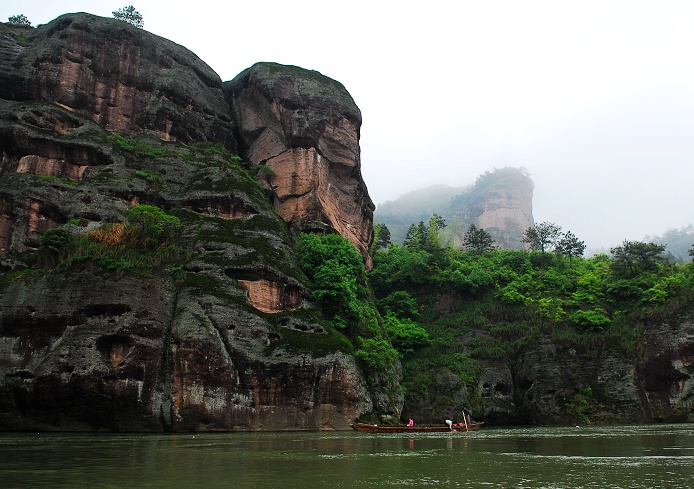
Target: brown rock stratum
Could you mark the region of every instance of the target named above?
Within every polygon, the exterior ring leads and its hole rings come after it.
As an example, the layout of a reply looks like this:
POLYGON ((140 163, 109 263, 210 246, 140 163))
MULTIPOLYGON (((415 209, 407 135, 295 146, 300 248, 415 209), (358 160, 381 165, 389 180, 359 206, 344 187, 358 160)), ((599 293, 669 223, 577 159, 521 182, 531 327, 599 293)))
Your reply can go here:
MULTIPOLYGON (((229 111, 223 100, 221 79, 214 71, 190 51, 174 43, 114 19, 106 19, 87 14, 67 14, 30 32, 28 46, 22 47, 6 32, 0 33, 0 56, 4 66, 0 70, 0 98, 11 100, 42 100, 87 116, 111 132, 141 132, 151 134, 163 140, 187 143, 195 141, 212 141, 221 143, 230 150, 235 148, 229 111)), ((63 133, 66 129, 56 126, 55 130, 63 133)))
POLYGON ((268 166, 273 170, 268 182, 273 191, 278 212, 297 231, 307 231, 333 229, 351 241, 358 249, 370 267, 368 249, 372 239, 373 215, 374 206, 361 176, 359 137, 361 113, 349 94, 340 83, 313 71, 272 63, 258 63, 240 74, 225 86, 225 95, 231 106, 237 125, 240 150, 246 159, 254 164, 268 166))

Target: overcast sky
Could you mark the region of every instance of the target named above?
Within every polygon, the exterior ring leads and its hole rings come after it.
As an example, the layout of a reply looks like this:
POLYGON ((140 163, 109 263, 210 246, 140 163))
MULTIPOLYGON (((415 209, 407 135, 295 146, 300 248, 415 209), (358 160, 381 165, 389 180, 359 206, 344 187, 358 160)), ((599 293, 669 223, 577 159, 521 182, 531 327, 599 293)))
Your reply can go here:
MULTIPOLYGON (((535 183, 534 212, 535 222, 552 221, 573 232, 590 247, 611 247, 626 239, 639 240, 694 221, 694 1, 436 1, 421 2, 365 0, 338 2, 294 0, 250 2, 135 0, 132 5, 143 15, 146 30, 189 48, 227 81, 257 61, 272 61, 316 70, 343 83, 362 111, 362 174, 376 205, 415 189, 436 183, 464 187, 485 171, 506 166, 525 167, 535 183)), ((112 11, 127 5, 117 1, 11 0, 0 3, 0 20, 23 12, 36 27, 64 13, 83 11, 110 17, 112 11)))

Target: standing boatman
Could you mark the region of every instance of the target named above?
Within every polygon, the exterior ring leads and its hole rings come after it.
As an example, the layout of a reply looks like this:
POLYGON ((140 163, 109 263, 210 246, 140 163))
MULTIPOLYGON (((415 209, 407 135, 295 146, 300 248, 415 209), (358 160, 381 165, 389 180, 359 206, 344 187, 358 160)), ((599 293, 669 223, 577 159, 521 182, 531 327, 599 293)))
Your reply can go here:
POLYGON ((469 409, 466 407, 464 407, 463 412, 463 416, 467 424, 470 425, 471 423, 471 415, 469 409))

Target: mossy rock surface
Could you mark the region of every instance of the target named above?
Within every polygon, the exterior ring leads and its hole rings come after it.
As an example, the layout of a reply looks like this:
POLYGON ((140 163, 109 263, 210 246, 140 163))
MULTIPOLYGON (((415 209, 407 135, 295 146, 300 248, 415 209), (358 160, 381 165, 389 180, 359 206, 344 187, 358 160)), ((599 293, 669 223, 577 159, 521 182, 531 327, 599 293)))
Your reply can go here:
MULTIPOLYGON (((372 409, 360 369, 354 359, 352 343, 326 323, 312 303, 306 277, 297 266, 292 236, 253 176, 233 154, 207 147, 188 147, 135 134, 110 135, 89 119, 43 102, 7 104, 0 114, 0 135, 7 144, 0 198, 13 217, 7 245, 13 249, 2 257, 0 316, 1 331, 0 345, 7 361, 2 368, 0 429, 85 430, 194 430, 255 429, 265 426, 317 429, 325 423, 318 407, 296 413, 284 409, 309 395, 319 396, 312 402, 318 406, 322 390, 305 390, 320 383, 330 368, 337 372, 334 385, 321 387, 342 392, 325 411, 337 413, 346 401, 354 417, 372 409), (133 204, 156 206, 180 220, 172 250, 112 249, 105 258, 94 255, 93 247, 36 259, 44 231, 66 225, 76 237, 125 220, 133 204), (304 299, 300 309, 267 315, 255 308, 237 279, 250 277, 288 285, 304 299), (258 398, 258 410, 275 409, 283 415, 269 418, 248 415, 248 400, 266 385, 290 385, 294 377, 302 380, 296 387, 272 398, 258 398), (61 121, 71 129, 64 134, 50 128, 51 121, 61 121), (31 351, 13 346, 24 342, 37 346, 31 351), (49 414, 42 406, 63 403, 49 414), (101 410, 98 416, 87 413, 92 408, 101 410), (30 393, 16 397, 22 388, 30 393), (31 227, 34 221, 46 227, 31 227), (120 412, 109 406, 124 406, 120 412)), ((334 415, 335 428, 347 428, 349 418, 334 415)))

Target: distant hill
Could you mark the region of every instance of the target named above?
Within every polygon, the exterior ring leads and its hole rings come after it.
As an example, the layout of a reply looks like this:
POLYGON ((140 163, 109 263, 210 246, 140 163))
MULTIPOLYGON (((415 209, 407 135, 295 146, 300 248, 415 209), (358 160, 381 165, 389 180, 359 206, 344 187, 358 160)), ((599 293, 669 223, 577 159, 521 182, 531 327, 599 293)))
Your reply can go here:
POLYGON ((665 254, 669 253, 679 262, 686 263, 692 260, 688 253, 694 243, 694 225, 690 224, 679 229, 669 229, 661 236, 645 236, 644 241, 658 244, 666 246, 665 254))
POLYGON ((532 200, 534 184, 524 169, 520 168, 505 167, 481 174, 473 184, 462 187, 453 187, 445 185, 436 185, 413 191, 403 195, 394 201, 388 201, 378 206, 374 215, 374 222, 386 225, 390 232, 392 241, 401 245, 410 225, 425 222, 435 213, 443 217, 447 225, 445 232, 445 241, 459 247, 470 224, 474 224, 490 233, 494 238, 498 246, 505 249, 521 249, 525 247, 521 241, 522 235, 527 228, 534 225, 532 213, 532 200))

